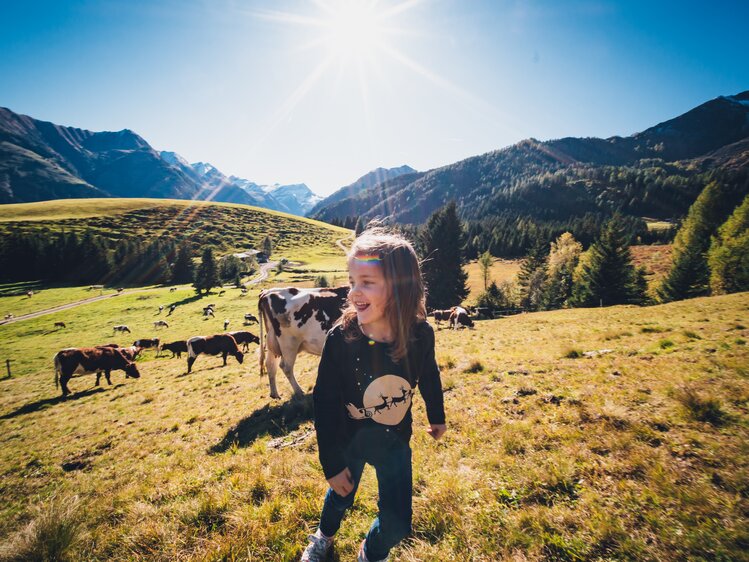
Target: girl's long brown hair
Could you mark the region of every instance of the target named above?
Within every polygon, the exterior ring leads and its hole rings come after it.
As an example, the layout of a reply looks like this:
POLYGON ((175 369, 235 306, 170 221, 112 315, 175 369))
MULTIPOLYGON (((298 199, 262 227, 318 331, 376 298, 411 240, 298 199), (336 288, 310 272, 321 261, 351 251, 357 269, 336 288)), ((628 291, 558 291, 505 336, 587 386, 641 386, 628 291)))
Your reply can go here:
MULTIPOLYGON (((395 362, 405 357, 415 324, 426 320, 425 291, 419 260, 410 242, 401 236, 391 233, 380 227, 366 229, 354 241, 347 255, 349 261, 357 256, 377 256, 383 272, 388 292, 388 298, 384 313, 395 335, 391 356, 395 362)), ((340 320, 346 341, 355 341, 363 336, 358 321, 355 307, 349 301, 340 320)))

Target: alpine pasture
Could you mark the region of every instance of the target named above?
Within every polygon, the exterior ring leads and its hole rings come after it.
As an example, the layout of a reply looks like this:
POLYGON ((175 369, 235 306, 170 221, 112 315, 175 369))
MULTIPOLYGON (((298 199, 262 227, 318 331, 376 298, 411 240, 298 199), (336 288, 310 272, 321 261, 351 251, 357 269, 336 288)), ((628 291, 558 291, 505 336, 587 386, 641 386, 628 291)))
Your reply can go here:
MULTIPOLYGON (((733 560, 743 558, 749 545, 748 375, 749 294, 743 293, 654 306, 559 310, 476 322, 475 330, 437 330, 437 357, 441 368, 449 430, 440 443, 428 438, 423 403, 417 397, 414 407, 414 535, 393 551, 393 560, 733 560)), ((121 370, 112 374, 113 385, 94 386, 94 375, 73 378, 68 400, 54 387, 53 354, 60 348, 158 337, 165 341, 221 332, 226 318, 232 331, 240 328, 245 312, 255 314, 259 285, 245 295, 231 286, 198 298, 189 286, 130 288, 120 295, 52 314, 0 326, 0 360, 11 358, 14 377, 0 381, 0 559, 137 560, 296 560, 317 522, 326 485, 317 457, 310 396, 293 401, 287 380, 279 373, 280 401, 269 399, 267 379, 261 378, 253 344, 243 364, 201 355, 187 376, 186 361, 146 350, 137 360, 141 379, 125 379, 121 370), (128 324, 132 334, 113 334, 113 324, 128 324), (216 304, 215 318, 201 316, 207 303, 216 304), (170 328, 154 330, 153 321, 167 319, 170 328), (53 329, 55 321, 66 321, 66 329, 53 329), (167 317, 168 305, 179 306, 167 317)), ((309 284, 320 274, 344 282, 344 256, 334 242, 349 234, 339 228, 297 245, 290 222, 280 254, 294 262, 288 271, 272 274, 261 286, 309 284)), ((358 497, 337 538, 333 560, 352 560, 377 508, 375 475, 367 468, 358 497)), ((307 394, 314 384, 317 358, 302 353, 294 371, 307 394)), ((44 289, 29 302, 50 290, 49 303, 79 300, 86 288, 44 289)), ((1 310, 11 310, 26 296, 0 296, 1 310)), ((327 228, 310 220, 310 228, 327 228)))

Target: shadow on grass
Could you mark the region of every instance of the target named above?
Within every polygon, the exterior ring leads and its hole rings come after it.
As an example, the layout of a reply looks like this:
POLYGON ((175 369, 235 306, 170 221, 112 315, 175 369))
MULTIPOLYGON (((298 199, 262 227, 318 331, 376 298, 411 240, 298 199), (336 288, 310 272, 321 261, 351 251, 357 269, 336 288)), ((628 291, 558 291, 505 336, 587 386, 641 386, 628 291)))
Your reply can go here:
POLYGON ((196 295, 198 294, 182 299, 178 301, 175 301, 166 306, 167 310, 171 306, 180 306, 188 304, 196 301, 207 296, 208 295, 196 295))
POLYGON ((100 387, 94 387, 94 388, 68 395, 67 397, 59 396, 52 398, 44 399, 24 405, 10 413, 0 416, 0 419, 10 419, 20 415, 32 413, 57 404, 63 402, 80 399, 97 393, 104 392, 104 389, 100 387))
POLYGON ((224 452, 233 446, 246 447, 252 444, 256 439, 266 436, 279 437, 297 429, 300 425, 313 419, 313 404, 311 395, 305 395, 304 397, 290 400, 281 404, 275 405, 268 404, 240 421, 228 431, 221 441, 208 449, 209 454, 215 454, 224 452))

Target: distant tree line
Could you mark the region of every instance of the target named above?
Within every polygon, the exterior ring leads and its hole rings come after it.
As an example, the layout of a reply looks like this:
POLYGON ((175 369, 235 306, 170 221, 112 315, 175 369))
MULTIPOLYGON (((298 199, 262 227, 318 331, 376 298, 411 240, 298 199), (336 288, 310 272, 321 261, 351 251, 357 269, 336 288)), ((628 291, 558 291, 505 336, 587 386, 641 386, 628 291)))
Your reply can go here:
POLYGON ((42 231, 36 232, 13 233, 0 239, 0 278, 5 281, 40 280, 58 283, 81 284, 120 284, 124 285, 166 283, 171 280, 171 265, 177 257, 177 248, 174 242, 168 239, 156 239, 148 240, 133 238, 114 240, 88 233, 81 236, 74 232, 52 233, 42 231))
POLYGON ((231 254, 215 263, 212 247, 202 248, 202 258, 196 269, 194 249, 187 243, 178 245, 170 238, 143 239, 133 238, 115 240, 87 233, 82 236, 74 232, 51 233, 47 231, 28 232, 12 233, 0 238, 0 281, 7 282, 42 280, 46 282, 76 285, 97 284, 134 286, 153 284, 183 284, 196 282, 196 290, 201 291, 220 286, 222 282, 241 283, 241 277, 256 271, 257 263, 254 259, 242 260, 231 254))

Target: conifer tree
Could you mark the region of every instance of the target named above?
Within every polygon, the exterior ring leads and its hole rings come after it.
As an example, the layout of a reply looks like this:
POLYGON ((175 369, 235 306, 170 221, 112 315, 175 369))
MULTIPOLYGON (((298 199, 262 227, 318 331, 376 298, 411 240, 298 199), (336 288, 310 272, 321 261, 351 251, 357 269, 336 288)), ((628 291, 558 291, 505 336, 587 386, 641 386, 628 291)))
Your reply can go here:
POLYGON ((201 262, 196 272, 193 285, 199 295, 202 291, 209 292, 211 288, 220 287, 220 282, 215 259, 213 255, 212 247, 208 247, 203 250, 201 262))
POLYGON ((274 247, 273 245, 273 241, 270 235, 266 235, 262 243, 263 251, 269 260, 273 252, 274 247))
POLYGON ((657 291, 659 299, 664 302, 694 297, 708 294, 710 275, 707 262, 707 252, 710 246, 711 237, 733 209, 733 205, 727 208, 733 198, 732 188, 718 181, 712 181, 703 190, 689 209, 687 216, 677 234, 673 246, 671 269, 657 291))
POLYGON ((543 291, 546 280, 547 250, 547 245, 541 238, 537 238, 522 262, 520 270, 517 277, 520 293, 520 307, 530 310, 538 310, 541 306, 543 291))
POLYGON ((573 288, 571 303, 575 306, 606 306, 641 303, 645 297, 643 290, 643 277, 635 268, 632 262, 629 245, 620 225, 620 220, 617 215, 606 224, 600 238, 591 247, 584 260, 581 258, 581 270, 575 274, 577 280, 573 288))
POLYGON ((194 272, 194 268, 189 247, 187 244, 182 244, 179 248, 172 272, 171 284, 189 283, 193 281, 194 272))
POLYGON ((355 233, 357 237, 365 230, 366 224, 362 217, 359 217, 356 221, 354 229, 355 233))
POLYGON ((738 206, 725 223, 718 230, 717 235, 713 238, 708 254, 708 263, 710 271, 710 287, 713 294, 720 294, 744 291, 749 290, 749 195, 747 195, 742 204, 738 206))
POLYGON ((432 214, 420 234, 420 245, 424 252, 423 275, 427 290, 427 306, 433 309, 443 309, 460 304, 468 294, 467 282, 467 273, 463 270, 461 249, 464 243, 464 235, 462 225, 458 217, 455 201, 432 214))

